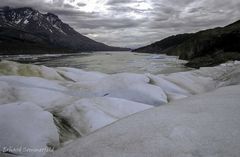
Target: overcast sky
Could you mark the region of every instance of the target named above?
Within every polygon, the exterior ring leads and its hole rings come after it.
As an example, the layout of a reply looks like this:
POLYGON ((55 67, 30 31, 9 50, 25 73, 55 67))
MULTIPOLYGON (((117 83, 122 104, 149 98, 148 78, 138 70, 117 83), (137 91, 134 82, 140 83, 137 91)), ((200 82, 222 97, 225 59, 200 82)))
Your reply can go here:
POLYGON ((1 0, 0 5, 3 6, 19 7, 26 6, 32 7, 43 12, 51 12, 56 14, 65 22, 74 28, 80 33, 100 42, 103 42, 109 45, 134 48, 145 45, 164 38, 171 35, 188 32, 195 32, 199 30, 219 26, 223 26, 240 19, 240 0, 1 0))

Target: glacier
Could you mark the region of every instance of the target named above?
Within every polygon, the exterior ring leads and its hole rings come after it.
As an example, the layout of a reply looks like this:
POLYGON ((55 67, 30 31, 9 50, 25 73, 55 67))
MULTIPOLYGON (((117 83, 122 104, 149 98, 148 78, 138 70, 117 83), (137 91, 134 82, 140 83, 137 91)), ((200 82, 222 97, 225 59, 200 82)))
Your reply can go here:
MULTIPOLYGON (((180 154, 184 156, 211 155, 216 154, 222 145, 213 145, 213 150, 205 152, 204 139, 209 138, 209 144, 214 140, 235 140, 229 135, 223 137, 224 125, 228 125, 228 120, 235 120, 228 127, 234 128, 240 116, 236 116, 239 110, 238 106, 240 91, 240 63, 236 61, 227 63, 214 67, 207 67, 189 71, 158 75, 126 73, 109 74, 72 68, 60 67, 54 68, 29 64, 22 64, 15 62, 2 60, 0 66, 0 155, 13 156, 42 156, 46 155, 53 156, 82 156, 86 157, 103 156, 121 156, 121 151, 123 156, 156 156, 161 152, 165 156, 180 154), (24 152, 4 151, 3 147, 9 147, 48 148, 55 152, 24 152), (217 133, 213 137, 212 128, 217 133), (196 151, 191 152, 194 148, 196 151)), ((232 144, 230 148, 222 153, 232 155, 237 152, 229 153, 234 145, 239 146, 237 142, 232 144)), ((240 128, 236 127, 233 134, 237 135, 240 128)), ((231 129, 226 132, 230 133, 231 129)))
POLYGON ((175 101, 163 106, 150 109, 120 120, 115 123, 104 128, 85 137, 79 139, 60 149, 53 153, 48 154, 47 157, 64 157, 68 156, 75 157, 156 157, 238 157, 240 153, 240 103, 240 85, 236 85, 234 86, 222 87, 212 92, 196 95, 188 98, 175 101))

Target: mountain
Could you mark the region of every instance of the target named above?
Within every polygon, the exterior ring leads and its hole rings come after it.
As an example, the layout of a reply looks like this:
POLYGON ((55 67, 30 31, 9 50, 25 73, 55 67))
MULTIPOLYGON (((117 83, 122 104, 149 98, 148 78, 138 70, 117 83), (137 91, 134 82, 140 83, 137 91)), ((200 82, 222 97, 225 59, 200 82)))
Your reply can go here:
POLYGON ((91 51, 96 51, 129 50, 125 48, 113 47, 97 42, 87 37, 82 35, 76 31, 67 24, 63 23, 55 14, 49 13, 44 14, 34 9, 28 7, 20 8, 16 8, 4 7, 0 9, 0 47, 1 51, 0 54, 7 54, 30 53, 51 53, 68 52, 91 51))
POLYGON ((202 31, 196 33, 186 34, 182 34, 171 36, 160 41, 154 43, 150 45, 133 50, 133 51, 137 52, 150 53, 156 53, 179 56, 180 59, 189 60, 186 66, 197 68, 205 66, 213 66, 225 62, 229 60, 240 60, 240 20, 224 27, 219 27, 202 31))

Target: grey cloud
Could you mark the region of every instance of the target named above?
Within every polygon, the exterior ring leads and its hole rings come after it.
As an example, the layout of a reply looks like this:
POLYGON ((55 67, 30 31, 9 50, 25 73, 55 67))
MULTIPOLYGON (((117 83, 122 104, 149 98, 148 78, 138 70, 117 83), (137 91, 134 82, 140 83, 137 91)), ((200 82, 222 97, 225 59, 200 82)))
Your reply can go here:
POLYGON ((106 3, 109 5, 114 5, 125 4, 133 1, 135 0, 110 0, 106 3))
POLYGON ((189 13, 194 13, 202 11, 205 11, 204 7, 198 7, 194 8, 191 8, 189 11, 189 13))
POLYGON ((105 11, 99 11, 99 9, 87 12, 81 8, 88 6, 92 1, 72 0, 68 0, 68 4, 63 0, 54 0, 48 3, 41 0, 1 0, 0 6, 5 6, 20 7, 27 6, 36 8, 44 12, 51 12, 56 14, 64 21, 81 33, 100 42, 116 46, 130 47, 133 48, 145 45, 164 38, 168 36, 180 33, 193 32, 218 26, 223 26, 240 19, 240 0, 107 0, 109 1, 100 0, 96 1, 103 4, 106 6, 105 11), (152 7, 147 9, 146 9, 137 5, 141 3, 142 6, 147 3, 152 7))
POLYGON ((64 4, 64 8, 73 9, 77 7, 67 4, 64 4))
POLYGON ((81 2, 77 3, 77 5, 81 7, 82 6, 86 6, 86 4, 84 3, 79 3, 81 2))
POLYGON ((122 18, 120 18, 118 19, 86 19, 82 19, 78 21, 74 22, 75 27, 84 28, 96 29, 96 28, 113 29, 127 28, 138 27, 139 24, 140 26, 143 21, 139 20, 134 20, 122 18))

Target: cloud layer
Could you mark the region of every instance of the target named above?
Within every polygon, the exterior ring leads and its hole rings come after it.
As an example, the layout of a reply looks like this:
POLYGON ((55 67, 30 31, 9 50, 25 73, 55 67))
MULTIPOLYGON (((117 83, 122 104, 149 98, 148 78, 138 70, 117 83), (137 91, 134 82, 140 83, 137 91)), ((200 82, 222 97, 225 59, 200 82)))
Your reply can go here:
POLYGON ((25 6, 33 7, 43 12, 51 12, 57 14, 62 20, 70 25, 82 34, 100 42, 103 42, 109 45, 135 48, 141 46, 157 41, 171 35, 189 32, 193 32, 204 29, 225 25, 240 19, 240 0, 159 0, 20 0, 1 0, 0 6, 20 7, 25 6))

